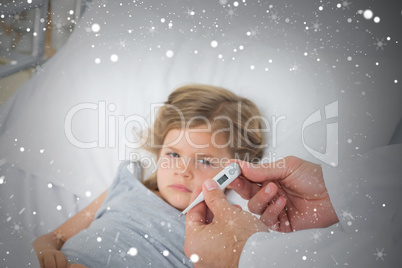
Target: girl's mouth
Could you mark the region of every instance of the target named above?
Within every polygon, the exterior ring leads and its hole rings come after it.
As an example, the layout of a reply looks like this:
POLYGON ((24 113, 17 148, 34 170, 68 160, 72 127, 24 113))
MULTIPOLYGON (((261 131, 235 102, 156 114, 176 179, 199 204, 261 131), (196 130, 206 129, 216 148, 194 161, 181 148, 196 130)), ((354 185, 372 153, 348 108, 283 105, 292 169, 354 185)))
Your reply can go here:
POLYGON ((176 183, 169 186, 169 187, 177 191, 186 192, 191 192, 187 187, 182 184, 178 184, 176 183))

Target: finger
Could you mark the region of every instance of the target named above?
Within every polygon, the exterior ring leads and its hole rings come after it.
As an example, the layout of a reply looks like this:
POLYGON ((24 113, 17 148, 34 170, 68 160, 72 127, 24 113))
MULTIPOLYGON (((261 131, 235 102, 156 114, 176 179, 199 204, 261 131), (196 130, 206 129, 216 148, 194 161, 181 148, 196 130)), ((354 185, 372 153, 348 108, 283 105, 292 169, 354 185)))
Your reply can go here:
POLYGON ((244 210, 243 209, 240 205, 236 204, 234 204, 232 205, 240 209, 240 210, 244 210))
POLYGON ((61 252, 59 252, 55 254, 55 261, 57 266, 55 267, 60 268, 58 267, 63 268, 68 267, 68 263, 66 258, 65 255, 61 252))
POLYGON ((248 203, 248 207, 250 211, 251 212, 260 215, 265 211, 268 206, 269 202, 271 202, 273 198, 274 198, 278 191, 278 186, 274 183, 271 182, 266 185, 252 197, 248 203))
POLYGON ((45 255, 44 258, 44 267, 56 267, 56 265, 55 256, 52 254, 48 255, 45 255))
POLYGON ((261 186, 255 183, 250 181, 244 177, 240 176, 234 180, 230 185, 232 189, 238 193, 243 199, 250 200, 260 189, 261 191, 261 186))
POLYGON ((276 200, 269 205, 261 216, 260 219, 263 223, 269 227, 273 225, 277 222, 278 222, 279 216, 281 212, 284 208, 286 204, 286 200, 283 196, 279 196, 276 200))
MULTIPOLYGON (((231 162, 236 162, 241 168, 242 174, 237 178, 230 184, 232 189, 236 191, 243 199, 250 200, 255 194, 261 190, 261 186, 256 183, 267 183, 271 171, 269 170, 270 166, 267 164, 255 164, 238 160, 231 160, 231 162)), ((272 162, 272 166, 281 166, 281 165, 273 163, 272 162)))
MULTIPOLYGON (((187 233, 187 228, 192 229, 196 226, 203 225, 206 223, 206 216, 207 208, 204 202, 202 202, 187 212, 186 219, 186 231, 187 233)), ((199 186, 194 189, 193 194, 192 194, 190 203, 201 193, 202 189, 200 186, 199 186)))
POLYGON ((45 267, 44 260, 44 256, 40 255, 44 253, 39 252, 39 254, 37 254, 38 259, 40 266, 40 268, 44 268, 45 267))
POLYGON ((292 232, 295 230, 293 230, 290 222, 289 219, 288 215, 285 209, 283 209, 280 213, 279 217, 280 227, 280 231, 288 233, 288 232, 292 232))
POLYGON ((205 200, 206 204, 210 210, 211 210, 215 217, 215 218, 219 218, 222 212, 231 208, 232 207, 234 208, 228 201, 222 190, 219 188, 217 183, 213 180, 206 180, 203 185, 203 193, 205 200))
POLYGON ((258 182, 273 181, 286 178, 305 161, 301 159, 293 156, 289 156, 274 162, 269 163, 255 164, 246 162, 239 160, 234 160, 234 162, 238 163, 242 171, 242 174, 249 180, 254 182, 258 182))
POLYGON ((208 224, 212 223, 214 218, 214 214, 212 212, 207 206, 204 202, 203 205, 205 205, 206 210, 205 223, 208 224))

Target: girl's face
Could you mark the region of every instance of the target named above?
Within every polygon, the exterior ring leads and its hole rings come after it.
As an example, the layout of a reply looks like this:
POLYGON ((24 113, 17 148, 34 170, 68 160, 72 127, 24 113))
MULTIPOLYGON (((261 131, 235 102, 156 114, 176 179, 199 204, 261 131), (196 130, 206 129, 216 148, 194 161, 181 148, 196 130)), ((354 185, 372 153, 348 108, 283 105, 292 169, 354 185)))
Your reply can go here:
POLYGON ((168 203, 180 210, 185 209, 189 204, 192 193, 197 186, 201 186, 206 179, 211 179, 225 167, 231 157, 228 148, 228 141, 223 133, 211 133, 205 126, 189 129, 173 129, 168 132, 165 138, 163 146, 160 152, 157 174, 157 183, 160 196, 168 203))

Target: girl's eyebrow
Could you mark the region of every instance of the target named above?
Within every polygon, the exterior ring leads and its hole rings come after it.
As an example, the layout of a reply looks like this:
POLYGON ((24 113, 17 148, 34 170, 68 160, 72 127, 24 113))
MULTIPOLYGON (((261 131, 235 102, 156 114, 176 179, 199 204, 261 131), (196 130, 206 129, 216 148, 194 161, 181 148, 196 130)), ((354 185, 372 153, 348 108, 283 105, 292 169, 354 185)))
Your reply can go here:
POLYGON ((169 146, 165 146, 161 149, 163 150, 172 151, 179 154, 180 156, 183 152, 182 149, 179 148, 174 146, 171 146, 167 145, 169 146))
MULTIPOLYGON (((202 152, 198 152, 196 153, 195 154, 195 159, 200 158, 219 158, 218 156, 202 152)), ((162 149, 165 150, 171 150, 179 153, 180 155, 181 149, 174 146, 163 146, 162 149)))
POLYGON ((178 149, 173 146, 163 146, 162 149, 169 150, 178 151, 178 149))

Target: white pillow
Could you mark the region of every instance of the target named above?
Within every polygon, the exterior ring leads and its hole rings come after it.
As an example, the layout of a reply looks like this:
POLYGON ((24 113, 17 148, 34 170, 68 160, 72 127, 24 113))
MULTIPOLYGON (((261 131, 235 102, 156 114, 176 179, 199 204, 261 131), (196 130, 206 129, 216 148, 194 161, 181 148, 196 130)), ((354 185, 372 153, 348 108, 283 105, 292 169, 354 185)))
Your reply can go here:
MULTIPOLYGON (((138 6, 134 4, 111 1, 106 4, 100 0, 92 2, 67 43, 43 66, 41 71, 25 84, 9 102, 1 107, 1 156, 18 167, 39 177, 65 187, 78 195, 94 197, 107 188, 112 181, 119 162, 128 158, 133 147, 132 126, 145 126, 151 115, 152 107, 163 102, 174 88, 187 83, 204 83, 225 87, 256 102, 270 123, 270 148, 267 154, 267 160, 274 160, 287 155, 294 155, 320 163, 305 146, 325 153, 326 139, 326 128, 324 123, 306 128, 302 137, 303 123, 316 111, 337 100, 343 108, 341 89, 346 88, 341 76, 334 81, 334 70, 325 61, 305 52, 299 44, 305 44, 307 36, 294 31, 293 27, 282 24, 276 29, 260 27, 257 37, 249 36, 250 26, 247 19, 253 15, 236 16, 216 27, 213 19, 221 17, 226 8, 217 1, 206 6, 207 14, 197 17, 202 23, 188 16, 177 6, 155 9, 164 1, 151 1, 138 6), (288 36, 280 36, 281 28, 288 36), (131 141, 127 149, 125 141, 131 141)), ((358 116, 359 127, 354 124, 345 124, 347 132, 340 129, 339 139, 344 142, 350 133, 364 132, 366 118, 358 116)), ((386 137, 374 133, 377 138, 359 146, 366 150, 373 144, 384 143, 386 137)), ((392 126, 382 126, 371 130, 392 135, 392 126)), ((193 0, 190 4, 202 14, 203 2, 193 0)), ((371 104, 365 101, 348 110, 365 109, 371 104)), ((354 149, 345 148, 340 151, 340 156, 350 154, 354 149)), ((241 8, 253 8, 249 5, 241 8)))

